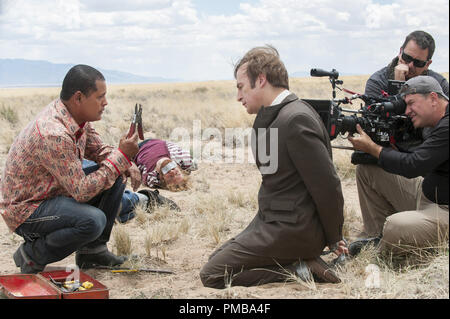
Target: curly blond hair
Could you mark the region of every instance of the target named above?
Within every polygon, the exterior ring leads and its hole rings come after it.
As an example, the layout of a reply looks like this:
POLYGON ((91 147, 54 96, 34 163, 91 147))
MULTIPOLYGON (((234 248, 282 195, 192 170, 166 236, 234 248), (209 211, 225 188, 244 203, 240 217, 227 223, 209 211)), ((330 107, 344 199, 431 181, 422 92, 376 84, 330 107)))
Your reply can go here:
MULTIPOLYGON (((183 177, 181 182, 176 184, 171 184, 167 183, 164 177, 164 174, 160 173, 160 182, 161 188, 166 189, 173 192, 182 191, 189 189, 191 185, 190 180, 189 172, 186 171, 182 169, 181 168, 179 164, 176 165, 180 168, 183 177)), ((168 160, 164 160, 161 164, 161 169, 173 160, 166 159, 168 160)))

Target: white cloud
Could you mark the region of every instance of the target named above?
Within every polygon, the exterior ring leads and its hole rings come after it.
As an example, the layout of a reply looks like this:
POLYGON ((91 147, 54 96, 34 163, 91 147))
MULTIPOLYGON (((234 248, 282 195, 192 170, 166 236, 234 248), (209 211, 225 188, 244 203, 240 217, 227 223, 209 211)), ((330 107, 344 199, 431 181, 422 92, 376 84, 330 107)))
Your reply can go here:
POLYGON ((339 19, 337 20, 345 21, 345 22, 349 21, 350 15, 350 13, 346 12, 337 12, 336 17, 339 19))
POLYGON ((3 13, 0 17, 0 58, 10 57, 48 60, 54 62, 86 63, 103 68, 116 69, 144 75, 197 80, 232 78, 232 68, 230 61, 235 61, 251 47, 271 43, 278 48, 290 72, 309 70, 310 67, 336 68, 342 73, 371 73, 385 65, 395 56, 406 35, 417 28, 432 33, 437 43, 433 66, 438 71, 448 71, 448 11, 449 5, 447 0, 396 0, 389 4, 381 4, 371 0, 264 0, 241 3, 238 13, 231 15, 214 15, 198 14, 191 0, 134 0, 130 1, 108 0, 93 1, 89 0, 45 0, 37 1, 15 0, 2 0, 3 13))
POLYGON ((396 13, 402 10, 399 4, 386 5, 374 4, 370 4, 365 8, 366 26, 370 29, 384 29, 388 26, 393 24, 396 20, 396 13))
POLYGON ((128 11, 138 11, 155 10, 159 10, 167 8, 171 6, 172 1, 168 0, 129 0, 125 1, 121 0, 79 0, 85 11, 93 12, 105 12, 128 11))

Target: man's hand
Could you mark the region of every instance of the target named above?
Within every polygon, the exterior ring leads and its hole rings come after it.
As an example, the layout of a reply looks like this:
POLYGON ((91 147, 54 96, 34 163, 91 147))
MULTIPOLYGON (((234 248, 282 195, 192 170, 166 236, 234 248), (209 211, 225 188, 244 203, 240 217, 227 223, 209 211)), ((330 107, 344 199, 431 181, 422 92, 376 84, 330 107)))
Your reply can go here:
POLYGON ((334 249, 333 252, 338 256, 339 256, 344 253, 344 254, 348 255, 348 249, 344 240, 342 240, 337 243, 337 245, 332 245, 335 246, 330 249, 334 249))
MULTIPOLYGON (((134 192, 136 192, 139 187, 141 184, 141 175, 140 171, 134 162, 133 164, 132 162, 132 166, 124 173, 125 177, 129 177, 131 178, 131 185, 134 192)), ((124 179, 126 183, 126 178, 124 179)))
POLYGON ((122 137, 119 143, 119 149, 129 158, 127 159, 133 160, 139 150, 138 143, 138 135, 137 131, 129 138, 128 139, 126 135, 122 137))
POLYGON ((365 133, 359 124, 357 124, 356 127, 357 131, 360 135, 359 137, 349 136, 348 139, 352 144, 355 149, 359 150, 372 155, 373 156, 377 158, 379 158, 380 152, 381 154, 382 147, 373 142, 369 136, 365 133))
POLYGON ((406 77, 409 72, 409 68, 408 65, 398 62, 400 63, 394 68, 394 79, 400 81, 406 81, 406 77))

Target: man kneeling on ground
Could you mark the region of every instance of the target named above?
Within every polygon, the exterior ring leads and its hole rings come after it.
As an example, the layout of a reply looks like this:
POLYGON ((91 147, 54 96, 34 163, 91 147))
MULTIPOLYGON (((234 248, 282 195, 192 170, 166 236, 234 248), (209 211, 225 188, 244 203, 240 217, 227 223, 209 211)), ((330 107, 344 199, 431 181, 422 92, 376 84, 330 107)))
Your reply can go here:
POLYGON ((200 272, 200 278, 205 286, 215 288, 223 288, 227 285, 238 286, 252 286, 275 282, 281 282, 297 277, 305 281, 313 280, 336 283, 341 281, 320 256, 326 246, 338 255, 348 252, 342 237, 343 215, 343 198, 340 181, 333 165, 329 135, 318 114, 306 103, 289 91, 288 74, 275 48, 269 46, 251 49, 235 67, 238 94, 237 98, 250 114, 257 114, 253 125, 256 142, 251 144, 258 168, 262 175, 262 182, 258 195, 259 210, 247 228, 213 252, 200 272), (270 153, 269 161, 263 156, 270 153))

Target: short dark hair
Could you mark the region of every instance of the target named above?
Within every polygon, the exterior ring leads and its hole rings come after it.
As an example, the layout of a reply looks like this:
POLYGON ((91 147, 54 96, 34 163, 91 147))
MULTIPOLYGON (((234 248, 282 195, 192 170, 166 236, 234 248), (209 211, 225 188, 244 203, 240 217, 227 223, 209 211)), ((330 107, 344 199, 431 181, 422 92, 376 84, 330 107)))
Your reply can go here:
POLYGON ((96 69, 92 67, 87 65, 80 64, 71 68, 66 75, 63 81, 62 88, 60 94, 60 99, 66 101, 72 97, 75 92, 80 91, 87 96, 93 92, 97 90, 96 81, 99 80, 104 81, 105 79, 101 72, 96 69))
POLYGON ((410 40, 414 40, 423 50, 428 49, 428 53, 427 60, 431 59, 434 53, 435 49, 435 42, 432 36, 426 32, 424 31, 418 30, 409 34, 406 38, 402 46, 402 49, 404 49, 410 40))
POLYGON ((254 89, 257 77, 261 74, 265 74, 268 82, 275 87, 289 89, 288 73, 283 63, 280 59, 278 51, 272 45, 267 45, 263 47, 256 47, 247 52, 243 58, 235 65, 234 74, 235 78, 236 78, 238 70, 243 64, 247 63, 247 75, 250 81, 251 87, 254 89))

